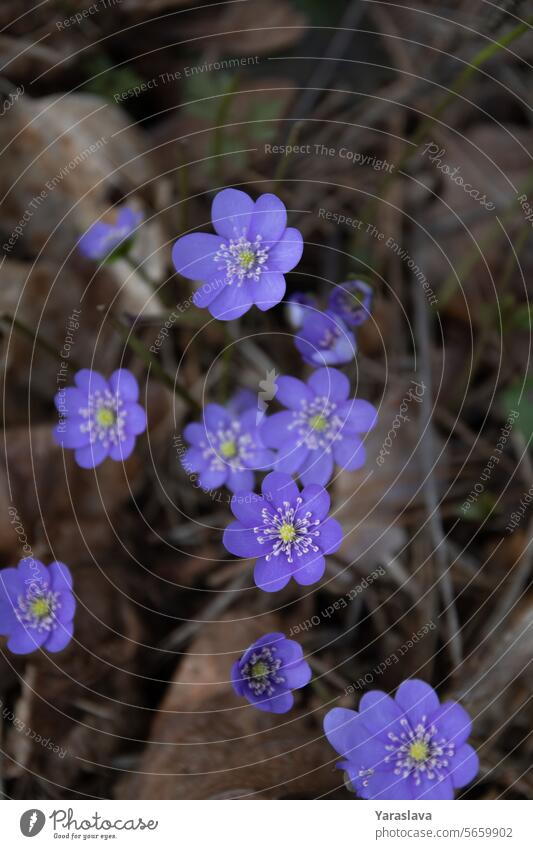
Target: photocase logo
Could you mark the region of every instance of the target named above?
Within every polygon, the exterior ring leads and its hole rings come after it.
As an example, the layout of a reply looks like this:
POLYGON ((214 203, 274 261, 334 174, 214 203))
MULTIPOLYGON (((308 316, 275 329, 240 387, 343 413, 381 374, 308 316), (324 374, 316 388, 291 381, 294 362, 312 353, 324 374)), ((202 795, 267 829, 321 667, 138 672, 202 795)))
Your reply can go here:
POLYGON ((272 400, 275 396, 278 388, 276 383, 276 379, 279 375, 277 374, 275 369, 267 370, 266 378, 259 382, 259 389, 261 390, 258 394, 258 408, 256 416, 256 425, 260 424, 268 407, 268 402, 272 400))
POLYGON ((27 837, 33 837, 40 833, 44 826, 46 821, 45 813, 38 809, 30 809, 22 814, 20 821, 20 829, 23 835, 27 837))

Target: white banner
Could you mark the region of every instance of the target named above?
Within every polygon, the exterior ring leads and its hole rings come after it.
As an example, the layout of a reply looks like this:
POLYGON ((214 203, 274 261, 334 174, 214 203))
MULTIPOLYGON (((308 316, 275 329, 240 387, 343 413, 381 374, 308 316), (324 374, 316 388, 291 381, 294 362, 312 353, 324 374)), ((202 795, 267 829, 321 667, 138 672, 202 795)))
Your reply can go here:
POLYGON ((403 848, 428 847, 490 847, 508 849, 531 849, 533 803, 520 801, 470 802, 392 802, 379 804, 355 800, 274 802, 266 801, 78 801, 72 802, 20 801, 5 802, 2 808, 2 846, 15 847, 32 845, 37 849, 62 845, 66 840, 80 844, 151 847, 207 847, 211 845, 264 849, 300 847, 322 849, 326 847, 365 849, 370 846, 403 848))

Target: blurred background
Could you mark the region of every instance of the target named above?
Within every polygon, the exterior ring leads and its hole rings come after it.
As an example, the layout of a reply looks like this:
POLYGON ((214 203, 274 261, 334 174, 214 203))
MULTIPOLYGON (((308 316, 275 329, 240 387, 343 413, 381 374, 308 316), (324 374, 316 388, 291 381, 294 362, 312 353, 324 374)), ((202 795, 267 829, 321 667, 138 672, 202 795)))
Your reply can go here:
POLYGON ((376 2, 369 0, 238 0, 204 4, 187 0, 3 0, 0 10, 0 244, 0 290, 3 438, 0 477, 0 544, 3 568, 30 551, 45 562, 62 559, 73 571, 78 602, 75 638, 63 654, 15 657, 0 642, 1 791, 8 798, 346 798, 348 794, 322 731, 323 713, 334 704, 355 708, 366 688, 392 690, 407 676, 422 677, 470 710, 482 769, 466 798, 533 798, 531 718, 533 470, 529 445, 533 428, 530 281, 533 262, 532 62, 531 7, 527 2, 376 2), (272 597, 254 588, 251 565, 230 558, 220 541, 230 517, 227 491, 209 495, 194 487, 179 462, 180 433, 196 412, 171 389, 176 376, 196 402, 225 401, 239 388, 257 392, 269 371, 305 375, 283 306, 224 325, 189 304, 193 285, 173 272, 170 255, 176 237, 193 229, 209 229, 213 193, 227 186, 279 194, 306 242, 303 259, 288 277, 288 293, 307 289, 325 301, 334 283, 361 276, 374 288, 373 316, 358 330, 358 360, 346 368, 358 395, 380 406, 379 424, 367 441, 368 463, 359 473, 339 473, 332 486, 333 503, 347 537, 318 588, 289 587, 272 597), (66 350, 69 369, 130 367, 140 382, 150 427, 125 465, 107 462, 93 472, 82 470, 52 442, 58 369, 66 350), (260 633, 293 630, 315 672, 292 712, 282 718, 254 711, 236 698, 228 682, 231 663, 260 633), (125 201, 146 217, 133 252, 138 264, 100 266, 81 256, 75 245, 84 229, 125 201))

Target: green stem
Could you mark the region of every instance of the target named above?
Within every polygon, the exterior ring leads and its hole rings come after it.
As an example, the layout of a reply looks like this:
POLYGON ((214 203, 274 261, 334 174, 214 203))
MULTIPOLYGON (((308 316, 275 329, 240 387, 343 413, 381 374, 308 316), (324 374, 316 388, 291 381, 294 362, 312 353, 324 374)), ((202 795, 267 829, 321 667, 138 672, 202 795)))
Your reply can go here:
POLYGON ((170 376, 165 370, 157 358, 146 346, 139 337, 132 333, 131 329, 118 320, 115 316, 110 315, 110 319, 111 323, 123 340, 145 363, 153 372, 158 379, 166 386, 189 405, 196 412, 201 412, 201 405, 190 395, 188 391, 170 376))

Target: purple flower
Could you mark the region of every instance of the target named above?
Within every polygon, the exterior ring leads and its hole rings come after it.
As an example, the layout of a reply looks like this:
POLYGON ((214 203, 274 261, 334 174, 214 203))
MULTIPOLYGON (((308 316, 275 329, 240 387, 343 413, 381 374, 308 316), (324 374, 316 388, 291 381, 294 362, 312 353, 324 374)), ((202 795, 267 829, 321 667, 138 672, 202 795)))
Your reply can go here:
POLYGON ((114 223, 99 221, 93 224, 79 240, 79 249, 88 259, 113 261, 127 252, 131 246, 135 231, 143 218, 143 214, 125 206, 119 209, 114 223))
POLYGON ((283 633, 269 633, 254 642, 232 667, 232 683, 236 694, 245 698, 255 707, 261 710, 278 714, 285 713, 293 707, 294 699, 291 690, 302 688, 310 681, 312 674, 309 664, 304 660, 301 646, 295 641, 286 639, 283 633))
POLYGON ((295 344, 305 362, 315 367, 319 366, 338 365, 345 364, 354 359, 356 351, 356 342, 353 334, 339 317, 332 314, 304 308, 304 314, 303 321, 298 333, 295 337, 295 344))
POLYGON ((294 329, 299 329, 302 325, 309 308, 315 307, 315 299, 306 293, 296 292, 287 299, 285 309, 286 315, 289 322, 294 329))
POLYGON ((214 317, 221 320, 235 319, 247 312, 254 303, 264 312, 282 301, 286 287, 284 275, 296 266, 302 256, 303 240, 300 231, 287 227, 286 207, 274 194, 262 194, 255 203, 245 192, 227 188, 215 196, 212 206, 212 221, 217 234, 193 233, 181 237, 174 245, 172 255, 176 270, 185 277, 204 282, 194 295, 194 303, 201 308, 207 307, 214 317))
POLYGON ((265 448, 256 423, 256 407, 247 409, 240 415, 217 404, 209 404, 203 410, 203 422, 188 424, 184 431, 184 437, 191 446, 183 456, 182 463, 186 471, 198 473, 200 486, 206 490, 218 488, 224 484, 233 492, 242 489, 254 489, 254 475, 252 470, 264 470, 272 468, 275 453, 265 448))
POLYGON ((349 382, 346 376, 336 369, 322 368, 314 372, 306 383, 288 375, 277 379, 277 400, 289 409, 266 418, 261 427, 264 444, 278 451, 274 469, 298 474, 304 484, 316 483, 325 486, 331 478, 334 461, 343 468, 352 471, 363 466, 366 458, 364 444, 359 436, 374 428, 377 418, 377 410, 365 400, 348 399, 349 382))
POLYGON ((0 634, 8 636, 7 648, 15 654, 27 654, 41 647, 53 653, 64 649, 72 638, 74 617, 76 604, 72 591, 72 578, 68 567, 63 563, 55 561, 47 567, 37 560, 29 557, 21 560, 16 568, 7 568, 0 571, 0 634))
POLYGON ((54 438, 62 448, 75 449, 76 463, 83 468, 95 468, 108 457, 117 461, 128 459, 133 450, 137 436, 145 431, 147 423, 145 410, 138 404, 139 389, 137 380, 128 369, 120 369, 114 372, 108 381, 97 371, 82 368, 75 376, 76 386, 60 390, 55 397, 55 405, 60 414, 60 421, 54 430, 54 438))
POLYGON ((395 699, 378 690, 367 692, 360 701, 359 712, 337 707, 327 713, 324 722, 325 733, 330 743, 344 759, 336 765, 345 770, 353 789, 364 799, 396 800, 435 799, 454 799, 454 789, 461 788, 473 780, 479 769, 478 755, 466 742, 471 732, 472 723, 467 713, 461 705, 451 700, 441 705, 434 689, 422 680, 406 680, 399 686, 395 699))
POLYGON ((358 326, 365 322, 370 314, 373 296, 373 290, 368 284, 360 280, 350 280, 335 287, 328 301, 328 310, 341 318, 347 326, 352 327, 358 326))
POLYGON ((250 492, 238 492, 231 501, 231 508, 237 520, 225 529, 223 540, 226 549, 236 556, 246 558, 257 557, 254 572, 256 586, 268 592, 274 592, 284 588, 292 577, 298 584, 306 586, 317 582, 325 572, 325 555, 332 553, 338 549, 342 541, 342 528, 336 520, 327 517, 330 505, 330 496, 322 487, 312 484, 305 486, 300 495, 299 488, 290 475, 274 472, 266 476, 262 484, 262 497, 250 492))

